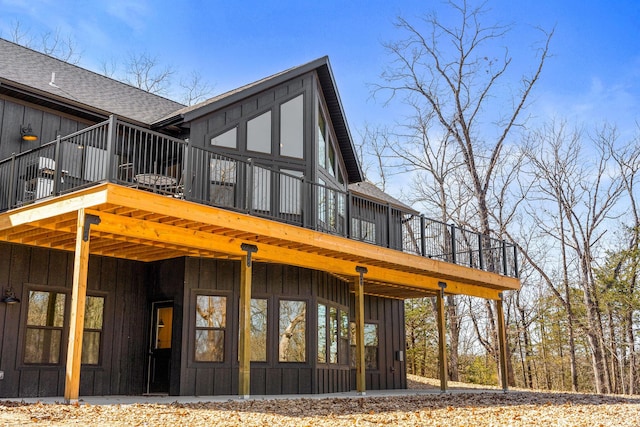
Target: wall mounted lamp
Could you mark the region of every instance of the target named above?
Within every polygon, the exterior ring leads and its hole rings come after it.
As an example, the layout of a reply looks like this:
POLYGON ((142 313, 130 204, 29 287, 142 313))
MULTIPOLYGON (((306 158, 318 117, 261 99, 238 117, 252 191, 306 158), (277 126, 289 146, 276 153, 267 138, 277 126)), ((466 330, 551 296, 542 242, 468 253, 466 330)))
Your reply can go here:
POLYGON ((8 304, 13 304, 20 303, 20 299, 16 297, 15 292, 11 289, 13 288, 8 288, 7 290, 6 288, 4 295, 0 300, 0 302, 8 304))
POLYGON ((31 124, 28 124, 28 126, 21 126, 21 131, 20 129, 21 135, 21 139, 24 141, 34 141, 38 140, 38 136, 34 133, 32 129, 31 124))

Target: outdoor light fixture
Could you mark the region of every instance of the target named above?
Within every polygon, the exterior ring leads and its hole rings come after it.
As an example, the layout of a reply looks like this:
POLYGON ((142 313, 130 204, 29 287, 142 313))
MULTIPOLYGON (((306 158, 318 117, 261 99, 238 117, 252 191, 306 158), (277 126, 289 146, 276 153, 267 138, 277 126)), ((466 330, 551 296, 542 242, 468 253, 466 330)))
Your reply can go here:
POLYGON ((5 290, 4 296, 0 299, 0 303, 1 302, 8 304, 13 304, 20 303, 20 299, 16 297, 15 293, 13 292, 12 288, 9 288, 5 290))
POLYGON ((38 136, 34 133, 30 124, 29 123, 27 127, 21 126, 21 139, 24 141, 34 141, 38 140, 38 136))

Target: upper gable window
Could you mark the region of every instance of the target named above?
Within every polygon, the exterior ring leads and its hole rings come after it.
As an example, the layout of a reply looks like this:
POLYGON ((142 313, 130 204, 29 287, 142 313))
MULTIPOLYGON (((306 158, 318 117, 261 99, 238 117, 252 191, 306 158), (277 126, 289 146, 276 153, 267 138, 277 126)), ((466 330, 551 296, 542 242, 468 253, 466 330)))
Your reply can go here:
POLYGON ((237 148, 237 127, 235 127, 211 139, 211 145, 215 146, 231 148, 237 148))
POLYGON ((327 142, 326 135, 326 124, 322 110, 322 109, 319 105, 318 114, 318 161, 321 168, 326 168, 326 146, 327 142))
POLYGON ((271 153, 271 111, 268 111, 252 119, 247 122, 247 150, 265 153, 271 153))
POLYGON ((303 107, 304 107, 302 94, 280 105, 280 155, 297 158, 303 158, 303 107))

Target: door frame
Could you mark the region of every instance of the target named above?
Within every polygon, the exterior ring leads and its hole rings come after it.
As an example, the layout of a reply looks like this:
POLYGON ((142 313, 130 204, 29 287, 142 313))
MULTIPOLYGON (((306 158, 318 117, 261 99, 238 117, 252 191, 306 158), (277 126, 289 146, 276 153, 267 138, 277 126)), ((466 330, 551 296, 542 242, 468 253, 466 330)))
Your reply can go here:
MULTIPOLYGON (((155 348, 157 337, 157 326, 158 310, 162 308, 172 307, 172 315, 173 317, 174 300, 161 300, 157 301, 152 301, 151 303, 149 331, 149 341, 147 345, 147 359, 146 394, 150 394, 150 389, 152 374, 153 351, 155 348)), ((173 328, 173 318, 172 320, 172 330, 173 328)), ((172 340, 173 338, 173 330, 172 332, 172 340)))

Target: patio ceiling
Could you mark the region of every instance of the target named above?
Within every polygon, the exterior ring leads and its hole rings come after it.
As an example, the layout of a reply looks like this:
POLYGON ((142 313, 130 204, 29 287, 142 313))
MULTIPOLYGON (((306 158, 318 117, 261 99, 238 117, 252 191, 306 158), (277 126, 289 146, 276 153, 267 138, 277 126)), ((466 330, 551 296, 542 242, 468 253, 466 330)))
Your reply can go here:
POLYGON ((326 271, 349 280, 357 276, 355 267, 364 266, 369 271, 364 275, 365 293, 402 299, 430 295, 439 290, 438 282, 447 282, 446 293, 468 295, 497 300, 499 292, 519 289, 520 284, 518 279, 431 259, 245 214, 190 202, 113 184, 105 183, 97 186, 42 201, 0 214, 0 241, 71 251, 75 251, 78 210, 84 208, 85 213, 99 217, 101 222, 90 226, 90 254, 148 262, 185 256, 236 259, 246 254, 241 248, 242 242, 256 245, 259 251, 251 256, 258 262, 279 263, 326 271))

